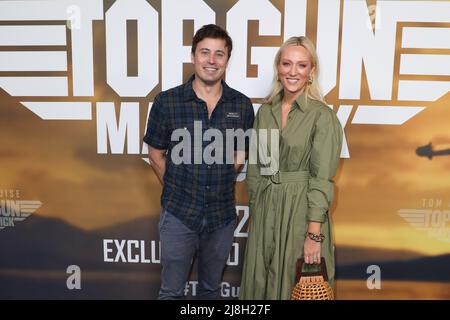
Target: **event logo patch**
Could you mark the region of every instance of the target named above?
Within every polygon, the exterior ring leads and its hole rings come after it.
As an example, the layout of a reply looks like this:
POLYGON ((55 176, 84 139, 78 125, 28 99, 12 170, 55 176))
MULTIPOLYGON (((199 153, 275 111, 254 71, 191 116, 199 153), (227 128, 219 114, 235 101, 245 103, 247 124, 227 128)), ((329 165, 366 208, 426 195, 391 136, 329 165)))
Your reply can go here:
POLYGON ((9 227, 14 227, 17 222, 22 222, 43 205, 40 201, 20 200, 10 200, 12 199, 5 200, 1 199, 0 202, 0 230, 9 227))

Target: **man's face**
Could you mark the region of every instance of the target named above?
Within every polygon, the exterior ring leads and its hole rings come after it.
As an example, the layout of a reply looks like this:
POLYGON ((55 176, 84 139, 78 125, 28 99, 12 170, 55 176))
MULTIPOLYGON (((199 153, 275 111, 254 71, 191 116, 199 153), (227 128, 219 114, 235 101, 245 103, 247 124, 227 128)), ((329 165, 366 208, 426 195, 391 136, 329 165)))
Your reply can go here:
POLYGON ((226 48, 226 42, 222 39, 205 38, 198 43, 195 52, 191 56, 191 60, 194 66, 195 74, 196 78, 207 85, 213 85, 222 80, 228 63, 228 48, 226 48))

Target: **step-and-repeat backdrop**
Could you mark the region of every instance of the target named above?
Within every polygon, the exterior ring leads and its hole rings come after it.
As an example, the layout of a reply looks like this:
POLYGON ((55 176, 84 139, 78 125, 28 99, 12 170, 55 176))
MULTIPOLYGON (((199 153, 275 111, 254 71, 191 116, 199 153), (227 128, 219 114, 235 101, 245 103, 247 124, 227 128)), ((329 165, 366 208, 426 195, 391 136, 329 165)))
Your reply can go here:
MULTIPOLYGON (((274 54, 283 41, 293 35, 307 35, 316 45, 321 65, 320 81, 328 104, 336 113, 344 129, 345 137, 341 155, 342 161, 336 178, 337 188, 332 214, 335 226, 337 269, 336 295, 338 299, 369 299, 450 298, 450 107, 450 1, 302 0, 30 0, 0 2, 0 298, 156 299, 160 282, 160 251, 158 229, 161 187, 148 164, 147 147, 142 141, 150 108, 157 93, 183 83, 193 71, 190 61, 190 46, 193 33, 204 24, 215 23, 225 28, 233 38, 234 48, 226 75, 227 83, 251 98, 256 111, 268 91, 272 79, 274 54)), ((236 193, 236 213, 239 219, 222 286, 222 297, 235 300, 238 294, 249 216, 244 171, 238 178, 236 193)), ((194 267, 185 291, 189 298, 196 295, 197 275, 194 267)))

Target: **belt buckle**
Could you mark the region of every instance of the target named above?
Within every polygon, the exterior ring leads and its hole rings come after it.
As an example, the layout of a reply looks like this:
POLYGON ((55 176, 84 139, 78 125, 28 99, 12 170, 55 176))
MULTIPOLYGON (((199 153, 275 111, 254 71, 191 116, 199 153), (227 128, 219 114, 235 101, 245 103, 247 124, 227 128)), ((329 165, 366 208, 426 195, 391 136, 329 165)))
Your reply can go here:
POLYGON ((270 180, 274 183, 276 184, 280 184, 281 182, 280 176, 280 172, 278 170, 276 173, 270 176, 270 180))

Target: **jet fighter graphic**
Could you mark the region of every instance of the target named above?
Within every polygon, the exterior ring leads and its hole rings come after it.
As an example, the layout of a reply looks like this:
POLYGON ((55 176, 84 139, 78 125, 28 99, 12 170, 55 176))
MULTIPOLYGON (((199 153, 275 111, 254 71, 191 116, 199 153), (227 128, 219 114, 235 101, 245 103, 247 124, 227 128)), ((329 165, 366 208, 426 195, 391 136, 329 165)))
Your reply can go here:
POLYGON ((450 148, 445 149, 435 150, 434 149, 431 142, 430 143, 424 146, 419 147, 416 149, 416 153, 418 156, 427 157, 428 157, 429 160, 431 160, 433 156, 448 155, 450 155, 450 148))

